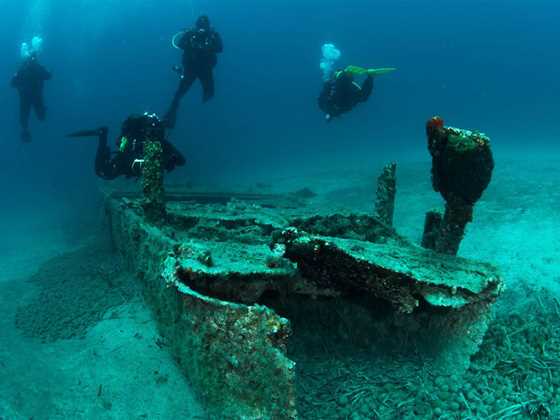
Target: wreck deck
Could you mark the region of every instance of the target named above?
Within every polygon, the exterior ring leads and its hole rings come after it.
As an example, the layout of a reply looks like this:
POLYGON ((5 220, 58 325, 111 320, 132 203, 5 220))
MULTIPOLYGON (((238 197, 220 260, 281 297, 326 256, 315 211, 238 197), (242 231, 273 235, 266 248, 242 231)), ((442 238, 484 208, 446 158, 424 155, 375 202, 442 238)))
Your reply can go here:
MULTIPOLYGON (((327 214, 296 195, 271 195, 215 193, 190 193, 174 191, 167 197, 167 223, 157 227, 145 221, 139 199, 133 194, 113 195, 107 202, 114 244, 144 284, 146 300, 152 308, 160 329, 177 361, 197 390, 210 415, 217 418, 297 418, 296 370, 289 353, 292 314, 295 318, 302 298, 324 306, 357 303, 373 314, 377 309, 371 302, 385 302, 390 309, 386 319, 388 334, 414 335, 413 345, 434 368, 463 372, 468 366, 470 356, 476 352, 487 328, 491 306, 503 288, 499 273, 489 264, 438 254, 414 245, 377 219, 366 215, 327 214)), ((367 319, 356 323, 364 326, 363 335, 369 335, 367 319)), ((345 312, 345 322, 353 323, 352 314, 345 312)), ((409 348, 403 345, 398 351, 407 352, 409 348)))

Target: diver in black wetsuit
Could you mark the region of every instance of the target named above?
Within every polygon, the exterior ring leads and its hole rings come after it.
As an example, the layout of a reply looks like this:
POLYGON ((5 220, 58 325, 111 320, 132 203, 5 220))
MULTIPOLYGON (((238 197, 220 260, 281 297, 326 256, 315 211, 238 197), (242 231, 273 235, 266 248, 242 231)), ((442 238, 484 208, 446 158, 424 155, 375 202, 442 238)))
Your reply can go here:
POLYGON ((325 113, 325 117, 328 122, 332 119, 352 110, 357 105, 368 100, 373 90, 373 77, 368 74, 361 86, 355 82, 354 75, 349 71, 341 70, 334 73, 328 81, 324 83, 322 91, 318 100, 319 107, 325 113))
POLYGON ((182 154, 169 142, 165 138, 165 126, 155 114, 146 114, 140 115, 131 115, 123 122, 120 136, 117 141, 118 150, 112 154, 108 142, 108 127, 103 127, 92 130, 79 131, 68 135, 68 137, 98 137, 99 141, 95 161, 95 173, 100 177, 107 180, 112 180, 119 176, 132 177, 139 177, 142 171, 144 142, 149 139, 160 140, 163 149, 164 169, 171 172, 175 167, 184 165, 186 161, 182 154))
POLYGON ((173 45, 177 48, 184 50, 182 61, 183 68, 178 70, 181 74, 181 80, 170 107, 165 117, 166 124, 169 128, 173 128, 175 124, 177 113, 181 99, 188 91, 194 82, 199 79, 202 85, 203 91, 203 101, 206 102, 214 96, 214 86, 213 69, 217 63, 217 54, 223 52, 223 44, 220 35, 210 26, 210 22, 207 16, 201 16, 197 19, 195 27, 187 31, 177 34, 174 38, 173 45))
POLYGON ((29 119, 32 108, 40 122, 46 118, 46 108, 44 104, 43 91, 45 81, 51 79, 51 74, 39 63, 36 54, 31 54, 23 63, 11 81, 11 85, 18 90, 20 101, 20 111, 21 141, 26 142, 31 142, 31 135, 29 131, 29 119))

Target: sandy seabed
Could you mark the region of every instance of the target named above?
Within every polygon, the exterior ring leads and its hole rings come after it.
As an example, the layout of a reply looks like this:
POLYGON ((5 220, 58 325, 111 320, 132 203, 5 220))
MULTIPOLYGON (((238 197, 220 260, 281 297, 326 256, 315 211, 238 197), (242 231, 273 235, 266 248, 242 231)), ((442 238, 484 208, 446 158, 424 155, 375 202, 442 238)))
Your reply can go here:
MULTIPOLYGON (((139 292, 114 294, 119 290, 135 290, 135 281, 114 261, 106 271, 91 268, 95 258, 105 258, 98 238, 69 243, 57 223, 50 225, 47 219, 34 225, 28 222, 34 218, 16 213, 2 216, 6 225, 0 247, 0 419, 147 419, 206 418, 185 378, 180 374, 157 332, 154 321, 139 292), (87 281, 114 293, 95 295, 97 304, 88 306, 87 298, 67 303, 77 311, 46 319, 50 300, 77 287, 87 296, 87 281), (65 264, 86 269, 89 273, 78 279, 65 264), (32 311, 40 322, 22 321, 22 310, 32 311), (66 318, 68 328, 59 331, 66 318), (49 333, 49 322, 57 323, 49 333)), ((475 222, 470 225, 459 254, 491 262, 500 268, 508 288, 496 306, 496 320, 465 378, 434 376, 424 369, 410 372, 410 377, 397 377, 378 363, 364 363, 360 354, 342 354, 331 348, 327 370, 324 363, 303 353, 298 356, 299 387, 316 390, 299 399, 301 418, 363 419, 380 418, 485 418, 560 418, 560 304, 560 187, 560 162, 546 161, 522 162, 498 162, 491 185, 475 209, 475 222), (356 383, 352 380, 358 375, 369 379, 356 383)), ((258 179, 251 188, 265 192, 286 191, 307 187, 317 192, 332 210, 372 211, 378 165, 370 170, 326 171, 274 179, 258 179)), ((419 242, 426 210, 443 205, 439 195, 431 190, 428 164, 404 164, 399 167, 395 225, 400 234, 419 242)))

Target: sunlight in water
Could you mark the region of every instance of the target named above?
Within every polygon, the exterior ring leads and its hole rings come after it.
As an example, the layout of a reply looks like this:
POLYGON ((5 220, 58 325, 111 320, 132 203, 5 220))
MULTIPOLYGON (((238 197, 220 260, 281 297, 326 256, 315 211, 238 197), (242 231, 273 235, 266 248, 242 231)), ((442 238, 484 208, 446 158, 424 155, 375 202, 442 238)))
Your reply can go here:
POLYGON ((23 33, 27 36, 37 34, 42 34, 45 27, 46 22, 48 21, 51 10, 51 4, 49 0, 34 0, 31 4, 27 17, 26 23, 24 27, 25 32, 23 33))

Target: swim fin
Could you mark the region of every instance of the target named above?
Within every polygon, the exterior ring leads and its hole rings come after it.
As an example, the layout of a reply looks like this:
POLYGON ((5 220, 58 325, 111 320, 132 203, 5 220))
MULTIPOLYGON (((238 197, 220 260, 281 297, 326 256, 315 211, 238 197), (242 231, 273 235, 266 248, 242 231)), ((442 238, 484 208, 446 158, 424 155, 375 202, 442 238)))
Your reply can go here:
POLYGON ((397 69, 392 67, 382 68, 377 68, 369 69, 358 66, 351 65, 346 67, 345 71, 354 75, 361 76, 361 75, 376 76, 389 73, 394 71, 397 69))
POLYGON ((102 135, 103 135, 103 133, 108 131, 108 127, 102 127, 97 129, 89 130, 83 130, 72 133, 66 135, 66 137, 71 138, 93 137, 98 137, 102 135))
POLYGON ((398 69, 392 67, 388 67, 386 68, 379 68, 369 69, 367 70, 367 74, 371 76, 376 76, 390 73, 398 69))

